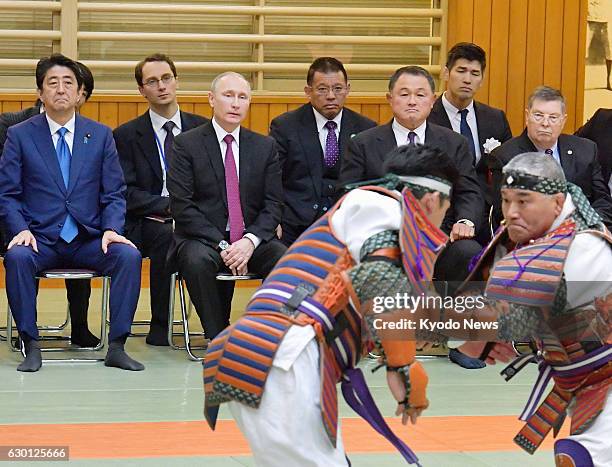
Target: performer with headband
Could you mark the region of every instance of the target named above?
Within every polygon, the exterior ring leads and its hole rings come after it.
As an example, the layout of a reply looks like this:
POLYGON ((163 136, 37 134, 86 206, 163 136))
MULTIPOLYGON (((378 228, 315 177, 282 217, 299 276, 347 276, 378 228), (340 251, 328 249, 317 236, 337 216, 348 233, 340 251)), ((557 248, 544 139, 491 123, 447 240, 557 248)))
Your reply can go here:
POLYGON ((556 466, 612 466, 612 276, 612 237, 579 188, 566 182, 562 169, 554 159, 538 153, 525 153, 514 158, 503 169, 502 206, 505 222, 481 256, 471 277, 476 280, 479 274, 487 277, 486 295, 496 313, 490 316, 499 322, 499 337, 506 340, 531 339, 537 347, 537 354, 520 356, 502 372, 507 381, 530 361, 539 363, 539 376, 527 405, 520 418, 528 422, 513 440, 529 453, 533 453, 551 429, 557 434, 568 412, 571 416, 570 437, 555 442, 556 466), (539 408, 538 403, 552 377, 555 385, 539 408))
POLYGON ((343 447, 338 416, 337 383, 341 382, 342 392, 348 404, 394 445, 409 463, 418 462, 416 456, 390 429, 376 407, 357 364, 362 354, 374 349, 383 356, 389 387, 398 404, 397 415, 402 415, 402 422, 414 421, 429 404, 425 394, 427 377, 421 365, 415 361, 415 340, 381 340, 372 324, 372 315, 365 316, 375 297, 394 294, 398 289, 417 291, 423 281, 431 280, 433 264, 448 238, 438 228, 448 207, 451 187, 458 177, 454 163, 442 151, 426 146, 406 145, 395 149, 385 162, 385 172, 395 174, 376 181, 379 186, 363 186, 348 193, 325 215, 303 233, 281 259, 248 304, 245 315, 210 342, 204 366, 205 414, 211 428, 215 427, 219 404, 230 401, 231 412, 250 444, 256 464, 268 467, 294 465, 349 466, 343 447))

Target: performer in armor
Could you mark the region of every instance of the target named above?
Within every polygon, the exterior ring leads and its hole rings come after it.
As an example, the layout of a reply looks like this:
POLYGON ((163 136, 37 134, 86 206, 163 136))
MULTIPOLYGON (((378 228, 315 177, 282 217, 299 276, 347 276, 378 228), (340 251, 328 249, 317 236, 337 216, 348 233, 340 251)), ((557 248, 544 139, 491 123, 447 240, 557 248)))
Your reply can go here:
POLYGON ((519 357, 501 373, 508 380, 530 361, 538 362, 540 373, 526 407, 521 416, 527 423, 515 438, 515 442, 528 452, 533 453, 551 429, 557 434, 568 412, 571 416, 570 437, 555 442, 555 465, 562 467, 612 466, 612 300, 612 237, 579 188, 566 182, 562 169, 552 157, 537 153, 526 153, 515 158, 503 168, 502 206, 505 222, 479 260, 474 272, 487 275, 486 295, 499 325, 499 338, 507 340, 532 339, 537 348, 537 354, 519 357), (555 385, 541 405, 537 405, 551 377, 555 385))
POLYGON ((234 418, 249 442, 257 465, 269 467, 290 465, 331 467, 348 465, 340 434, 336 385, 340 382, 345 401, 393 444, 409 463, 419 462, 411 450, 393 434, 375 405, 357 364, 363 354, 374 349, 383 356, 389 387, 398 404, 397 415, 402 415, 402 422, 414 421, 429 404, 425 393, 427 381, 425 371, 415 359, 415 340, 384 340, 378 336, 364 310, 371 310, 373 297, 395 294, 398 289, 416 291, 422 282, 431 280, 435 259, 448 240, 438 227, 448 207, 451 188, 457 177, 457 170, 447 155, 431 147, 408 145, 396 148, 385 163, 385 172, 393 174, 377 181, 379 186, 363 186, 348 193, 324 216, 303 233, 281 259, 248 304, 245 315, 210 342, 204 365, 205 415, 213 430, 220 404, 228 401, 234 418))

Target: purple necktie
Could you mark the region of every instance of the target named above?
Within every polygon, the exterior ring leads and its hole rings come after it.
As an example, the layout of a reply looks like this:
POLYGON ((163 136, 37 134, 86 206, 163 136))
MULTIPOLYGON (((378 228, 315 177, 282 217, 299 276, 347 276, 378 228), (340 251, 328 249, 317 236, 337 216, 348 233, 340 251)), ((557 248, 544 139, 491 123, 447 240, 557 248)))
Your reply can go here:
POLYGON ((416 139, 417 134, 415 132, 411 131, 408 135, 409 142, 407 143, 410 145, 415 145, 416 139))
POLYGON ((244 230, 244 223, 241 205, 239 187, 239 182, 237 173, 235 160, 232 148, 232 142, 235 140, 231 134, 227 134, 223 139, 227 146, 225 157, 225 176, 230 232, 230 243, 233 243, 242 238, 244 230))
POLYGON ((544 151, 546 155, 553 157, 554 157, 553 154, 553 150, 549 148, 544 151))
POLYGON ((166 131, 166 136, 164 142, 164 161, 166 170, 167 170, 170 162, 171 154, 172 149, 174 140, 173 127, 174 129, 175 123, 169 120, 164 124, 162 128, 166 131))
POLYGON ((324 163, 326 167, 332 167, 336 165, 339 159, 339 148, 335 130, 336 130, 337 126, 336 122, 330 120, 325 124, 325 128, 328 130, 326 140, 325 152, 324 157, 324 163))

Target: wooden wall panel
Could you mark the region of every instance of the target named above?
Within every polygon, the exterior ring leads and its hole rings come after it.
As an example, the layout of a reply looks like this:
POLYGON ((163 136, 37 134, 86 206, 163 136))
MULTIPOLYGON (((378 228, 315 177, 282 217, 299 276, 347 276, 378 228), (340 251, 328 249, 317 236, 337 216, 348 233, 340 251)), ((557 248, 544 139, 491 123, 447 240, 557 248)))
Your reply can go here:
MULTIPOLYGON (((475 0, 474 7, 474 27, 471 41, 482 47, 487 55, 487 58, 491 57, 492 6, 491 0, 475 0)), ((485 78, 481 86, 478 97, 481 101, 488 102, 490 93, 490 78, 491 62, 488 60, 488 69, 485 70, 485 78)), ((449 48, 454 44, 449 42, 449 48)))
POLYGON ((520 131, 524 124, 525 78, 527 67, 526 53, 527 47, 527 24, 528 6, 529 0, 512 0, 512 14, 510 18, 510 29, 512 33, 509 38, 508 71, 508 82, 511 83, 508 87, 506 99, 506 112, 508 120, 515 135, 520 131))
POLYGON ((508 49, 510 0, 493 0, 492 5, 491 30, 491 49, 489 55, 489 97, 488 102, 495 107, 504 107, 506 104, 506 96, 508 85, 508 49))

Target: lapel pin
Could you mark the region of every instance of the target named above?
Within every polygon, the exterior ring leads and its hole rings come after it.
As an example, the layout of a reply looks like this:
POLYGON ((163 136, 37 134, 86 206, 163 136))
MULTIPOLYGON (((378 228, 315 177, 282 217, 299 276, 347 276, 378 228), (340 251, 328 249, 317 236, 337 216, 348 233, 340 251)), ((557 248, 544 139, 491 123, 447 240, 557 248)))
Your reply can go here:
POLYGON ((355 133, 354 133, 350 135, 350 139, 354 138, 356 135, 355 133))
POLYGON ((571 149, 567 151, 568 156, 569 155, 572 155, 573 153, 573 152, 571 149))
POLYGON ((86 144, 87 144, 90 138, 91 138, 91 134, 89 133, 88 133, 84 136, 83 143, 86 144))

